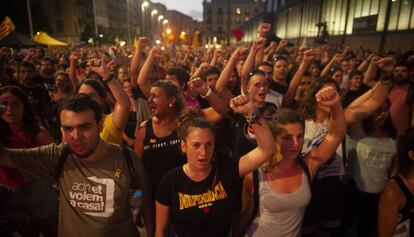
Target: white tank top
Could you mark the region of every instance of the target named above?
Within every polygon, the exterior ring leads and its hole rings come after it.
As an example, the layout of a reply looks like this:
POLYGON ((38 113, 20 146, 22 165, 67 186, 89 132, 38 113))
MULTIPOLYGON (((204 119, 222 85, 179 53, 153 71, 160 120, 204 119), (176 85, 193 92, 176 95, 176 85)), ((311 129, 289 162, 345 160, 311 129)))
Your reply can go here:
POLYGON ((275 192, 269 184, 266 176, 259 167, 259 208, 257 215, 253 221, 249 226, 246 232, 245 236, 266 237, 270 236, 275 237, 297 237, 301 236, 301 227, 305 209, 311 198, 311 192, 309 182, 305 173, 306 172, 302 172, 302 183, 300 188, 296 192, 285 194, 279 194, 275 192))

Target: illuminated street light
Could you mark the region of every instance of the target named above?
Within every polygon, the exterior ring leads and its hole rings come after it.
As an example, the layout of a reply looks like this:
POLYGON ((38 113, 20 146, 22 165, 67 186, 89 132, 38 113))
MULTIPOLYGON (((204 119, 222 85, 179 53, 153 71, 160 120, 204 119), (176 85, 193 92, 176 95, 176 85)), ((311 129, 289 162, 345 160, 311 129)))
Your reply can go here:
POLYGON ((169 21, 166 19, 163 21, 163 25, 168 24, 169 21))
POLYGON ((102 38, 103 38, 104 35, 103 34, 99 34, 99 37, 102 38))
POLYGON ((164 16, 162 15, 161 14, 158 18, 158 22, 159 22, 164 19, 164 16))
POLYGON ((182 36, 185 36, 186 33, 183 31, 181 33, 182 36))
POLYGON ((153 16, 157 14, 158 14, 158 12, 155 8, 151 13, 151 16, 153 16))
POLYGON ((142 27, 143 35, 145 35, 145 8, 149 6, 149 2, 148 1, 144 1, 141 5, 142 15, 142 27))
POLYGON ((144 1, 141 6, 142 6, 143 9, 146 9, 144 8, 149 6, 149 2, 145 1, 144 1))
POLYGON ((167 30, 166 28, 166 33, 169 34, 171 34, 172 31, 169 27, 167 30))

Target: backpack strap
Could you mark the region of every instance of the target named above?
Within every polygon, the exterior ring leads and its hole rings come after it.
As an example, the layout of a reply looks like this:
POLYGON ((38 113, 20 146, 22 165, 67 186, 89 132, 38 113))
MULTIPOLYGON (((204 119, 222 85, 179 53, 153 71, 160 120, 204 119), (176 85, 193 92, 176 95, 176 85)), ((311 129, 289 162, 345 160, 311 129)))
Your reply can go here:
POLYGON ((53 177, 56 182, 59 182, 60 177, 65 163, 69 155, 70 151, 70 150, 67 145, 64 145, 64 147, 60 156, 58 160, 57 166, 56 167, 55 172, 53 177))
POLYGON ((312 181, 311 174, 309 168, 306 163, 303 159, 303 157, 299 157, 296 159, 298 163, 301 167, 305 173, 305 174, 307 177, 309 183, 310 185, 312 181))
POLYGON ((132 159, 130 153, 130 148, 126 147, 123 147, 122 149, 124 158, 126 163, 129 170, 131 180, 131 184, 133 184, 135 179, 136 179, 136 174, 132 163, 132 159))
MULTIPOLYGON (((404 195, 406 199, 406 205, 410 200, 413 201, 413 196, 405 184, 400 176, 396 176, 392 178, 396 181, 404 195)), ((401 223, 408 219, 411 219, 413 216, 414 218, 414 210, 410 210, 406 212, 401 212, 402 208, 400 211, 402 217, 399 221, 399 223, 401 223)), ((405 208, 404 206, 403 209, 405 208)))
POLYGON ((246 233, 247 229, 249 226, 253 221, 256 216, 259 209, 259 201, 260 203, 259 196, 259 174, 258 169, 255 169, 252 174, 253 176, 253 187, 254 191, 253 196, 253 211, 246 225, 243 230, 243 233, 246 233))

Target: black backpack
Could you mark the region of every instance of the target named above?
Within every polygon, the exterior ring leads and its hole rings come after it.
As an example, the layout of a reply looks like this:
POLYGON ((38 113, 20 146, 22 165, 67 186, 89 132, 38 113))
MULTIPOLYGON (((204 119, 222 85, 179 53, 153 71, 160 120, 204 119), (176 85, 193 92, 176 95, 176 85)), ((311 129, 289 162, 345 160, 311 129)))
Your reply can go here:
MULTIPOLYGON (((64 146, 63 150, 60 156, 55 170, 54 179, 57 182, 59 182, 59 179, 62 174, 63 167, 71 151, 70 150, 68 146, 64 146)), ((126 163, 129 170, 131 180, 132 184, 133 182, 137 176, 136 175, 134 168, 132 164, 132 159, 130 154, 131 150, 130 148, 126 147, 122 147, 123 155, 126 163)))

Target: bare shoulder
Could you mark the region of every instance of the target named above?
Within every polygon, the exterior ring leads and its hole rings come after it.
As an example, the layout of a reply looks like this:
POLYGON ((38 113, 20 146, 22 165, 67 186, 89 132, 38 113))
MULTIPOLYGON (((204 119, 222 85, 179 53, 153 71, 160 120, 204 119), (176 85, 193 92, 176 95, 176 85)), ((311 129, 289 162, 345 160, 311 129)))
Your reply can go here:
POLYGON ((381 199, 389 203, 394 203, 392 204, 397 205, 400 210, 404 204, 405 206, 405 198, 404 194, 398 184, 394 179, 390 179, 385 186, 381 194, 381 199))

